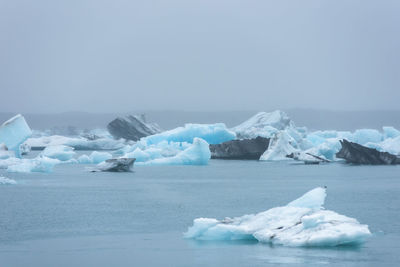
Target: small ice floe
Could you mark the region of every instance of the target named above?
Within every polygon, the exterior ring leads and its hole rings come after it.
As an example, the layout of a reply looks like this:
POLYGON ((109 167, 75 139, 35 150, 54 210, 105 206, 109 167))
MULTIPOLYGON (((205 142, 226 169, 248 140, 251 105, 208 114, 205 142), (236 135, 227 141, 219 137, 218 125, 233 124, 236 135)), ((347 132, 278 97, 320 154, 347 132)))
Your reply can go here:
POLYGON ((0 185, 14 185, 18 183, 15 180, 8 178, 0 176, 0 185))
POLYGON ((326 189, 320 187, 314 189, 297 199, 282 207, 276 207, 260 213, 233 218, 227 218, 223 220, 219 220, 211 218, 201 218, 195 219, 193 224, 184 235, 185 238, 201 240, 244 240, 242 239, 257 240, 260 242, 288 246, 312 246, 327 247, 343 245, 358 245, 364 242, 371 234, 367 225, 360 224, 356 219, 350 218, 329 210, 324 210, 323 206, 326 196, 326 189))

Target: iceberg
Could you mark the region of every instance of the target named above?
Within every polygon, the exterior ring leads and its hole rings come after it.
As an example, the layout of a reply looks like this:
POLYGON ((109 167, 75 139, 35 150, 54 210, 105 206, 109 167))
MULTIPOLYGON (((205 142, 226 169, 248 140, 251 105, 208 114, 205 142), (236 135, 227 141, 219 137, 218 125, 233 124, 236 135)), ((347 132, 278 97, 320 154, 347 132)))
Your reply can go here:
POLYGON ((31 136, 32 132, 25 119, 22 115, 18 114, 5 122, 0 126, 0 145, 1 143, 5 144, 9 151, 10 150, 15 151, 16 155, 20 157, 21 156, 20 151, 20 146, 25 140, 31 136))
POLYGON ((241 217, 231 218, 227 218, 220 220, 209 218, 199 218, 194 220, 193 224, 184 235, 185 238, 200 240, 240 240, 247 239, 275 245, 294 246, 292 247, 305 246, 328 247, 346 245, 359 245, 366 241, 371 235, 367 225, 360 224, 357 220, 323 208, 326 196, 326 189, 319 187, 308 192, 301 197, 291 202, 287 206, 273 208, 257 214, 245 215, 241 217))
POLYGON ((6 167, 8 172, 20 172, 24 173, 37 172, 44 172, 48 173, 53 171, 54 166, 61 163, 61 161, 57 159, 54 159, 42 156, 40 156, 33 159, 25 159, 11 158, 7 160, 4 160, 7 162, 0 162, 0 166, 6 167))
POLYGON ((137 165, 207 165, 211 157, 211 154, 209 148, 209 144, 204 140, 200 138, 194 138, 193 143, 189 147, 175 155, 176 156, 158 158, 143 162, 138 162, 137 165))
POLYGON ((48 146, 39 154, 41 155, 48 158, 57 159, 61 161, 66 161, 71 160, 74 156, 75 155, 74 148, 72 147, 67 146, 63 145, 55 145, 53 146, 48 146))
POLYGON ((18 183, 15 180, 0 176, 0 185, 14 185, 18 183))
POLYGON ((273 137, 270 142, 270 144, 267 150, 261 155, 260 160, 265 161, 269 161, 288 160, 287 155, 289 155, 299 150, 292 145, 296 141, 289 135, 284 131, 281 131, 273 137))
POLYGON ((232 140, 236 138, 235 133, 231 131, 226 128, 225 124, 221 123, 217 123, 215 124, 187 124, 183 127, 179 127, 172 130, 167 131, 157 134, 145 137, 141 139, 148 145, 157 144, 164 141, 171 142, 182 142, 193 143, 195 138, 200 138, 204 140, 210 144, 217 144, 232 140))
POLYGON ((278 131, 284 130, 288 128, 296 128, 293 122, 284 111, 277 110, 269 113, 265 112, 260 112, 241 124, 230 129, 236 133, 238 138, 243 139, 252 139, 258 136, 269 138, 273 137, 278 131))

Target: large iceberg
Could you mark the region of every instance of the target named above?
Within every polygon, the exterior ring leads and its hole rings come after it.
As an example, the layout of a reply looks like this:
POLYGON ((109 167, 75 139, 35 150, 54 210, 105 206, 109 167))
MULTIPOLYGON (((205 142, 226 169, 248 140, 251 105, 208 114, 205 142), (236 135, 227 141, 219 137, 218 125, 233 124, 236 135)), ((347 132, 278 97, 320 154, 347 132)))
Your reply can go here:
POLYGON ((138 162, 137 165, 207 165, 211 157, 211 154, 209 148, 209 144, 204 140, 200 138, 194 138, 193 143, 184 150, 180 152, 173 156, 167 157, 161 157, 142 162, 138 162))
POLYGON ((24 117, 19 114, 4 122, 0 127, 0 144, 5 144, 9 150, 15 151, 17 156, 21 156, 20 153, 20 146, 27 138, 31 136, 32 132, 30 128, 26 122, 24 117))
POLYGON ((140 141, 145 141, 148 145, 157 144, 164 141, 171 142, 182 142, 193 143, 194 138, 200 138, 204 140, 210 144, 217 144, 232 140, 236 138, 235 133, 231 131, 226 128, 225 124, 221 123, 217 123, 215 124, 187 124, 183 127, 179 127, 174 129, 150 136, 145 137, 140 141))
POLYGON ((259 136, 267 138, 271 138, 273 136, 279 131, 284 130, 291 127, 293 128, 295 127, 293 122, 284 111, 277 110, 269 113, 265 112, 260 112, 255 115, 241 124, 230 129, 236 133, 238 138, 243 139, 250 139, 255 138, 259 136))
POLYGON ((371 234, 367 225, 360 224, 356 219, 350 218, 329 210, 324 210, 323 206, 326 198, 326 189, 318 187, 306 193, 306 194, 285 206, 273 208, 260 213, 233 218, 227 218, 220 220, 209 218, 201 218, 195 219, 193 224, 184 235, 185 238, 201 240, 239 240, 243 239, 254 240, 265 243, 289 246, 320 246, 325 247, 345 245, 358 245, 364 242, 371 234))

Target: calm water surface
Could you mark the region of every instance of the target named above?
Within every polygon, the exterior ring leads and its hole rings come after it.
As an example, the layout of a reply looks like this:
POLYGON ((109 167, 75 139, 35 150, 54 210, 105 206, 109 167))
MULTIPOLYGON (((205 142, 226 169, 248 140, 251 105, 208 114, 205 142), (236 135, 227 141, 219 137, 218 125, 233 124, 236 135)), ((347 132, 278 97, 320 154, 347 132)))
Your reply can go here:
POLYGON ((4 175, 17 181, 18 185, 0 185, 0 266, 10 267, 17 266, 214 266, 243 266, 298 265, 303 266, 333 264, 339 266, 400 266, 400 166, 351 166, 340 164, 313 166, 284 163, 273 163, 250 161, 228 161, 212 160, 208 166, 177 166, 135 167, 135 173, 88 173, 83 165, 71 165, 57 166, 52 174, 17 174, 0 172, 4 175), (201 242, 183 239, 182 235, 197 217, 207 217, 224 218, 259 212, 288 203, 313 188, 326 185, 329 189, 325 207, 345 215, 358 219, 361 223, 368 224, 374 235, 363 247, 319 248, 290 248, 261 244, 253 241, 229 242, 201 242))

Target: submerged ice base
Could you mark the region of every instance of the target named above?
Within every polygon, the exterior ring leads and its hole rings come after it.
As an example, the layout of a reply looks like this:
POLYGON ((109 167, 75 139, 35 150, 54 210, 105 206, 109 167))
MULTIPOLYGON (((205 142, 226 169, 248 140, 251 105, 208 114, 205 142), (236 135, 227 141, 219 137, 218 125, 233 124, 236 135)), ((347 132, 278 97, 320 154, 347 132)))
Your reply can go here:
POLYGON ((323 207, 326 195, 326 189, 322 188, 315 188, 299 198, 282 207, 273 208, 263 212, 256 214, 233 218, 226 218, 223 220, 219 220, 211 218, 201 218, 195 219, 193 224, 184 235, 185 238, 201 240, 241 240, 245 239, 252 240, 256 239, 260 242, 288 246, 314 246, 327 247, 343 245, 358 245, 364 242, 371 234, 367 225, 362 225, 355 219, 344 216, 332 211, 324 210, 323 207))

